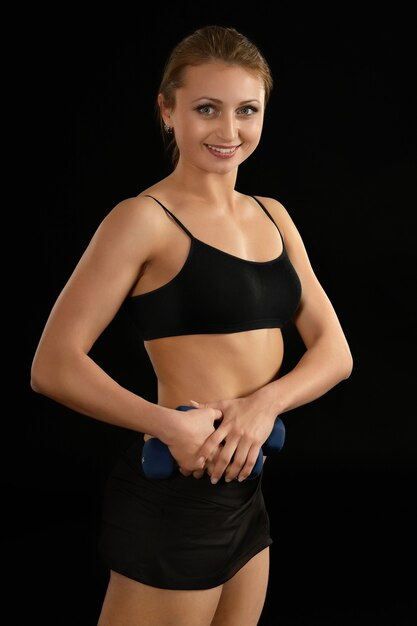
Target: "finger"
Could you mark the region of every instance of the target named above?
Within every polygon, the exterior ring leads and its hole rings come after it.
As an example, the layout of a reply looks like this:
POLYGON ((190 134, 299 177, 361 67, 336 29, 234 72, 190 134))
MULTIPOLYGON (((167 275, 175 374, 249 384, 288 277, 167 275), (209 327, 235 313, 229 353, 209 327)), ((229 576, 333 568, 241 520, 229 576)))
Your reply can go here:
POLYGON ((254 467, 259 455, 259 446, 251 446, 249 450, 241 449, 237 451, 233 460, 226 472, 227 477, 232 480, 236 479, 241 482, 249 477, 254 467))
POLYGON ((226 442, 218 454, 211 476, 211 480, 212 484, 217 483, 223 475, 226 469, 230 463, 232 459, 234 453, 236 449, 236 442, 226 442))
POLYGON ((222 418, 223 416, 222 410, 214 408, 212 409, 213 413, 213 419, 216 421, 222 418))
POLYGON ((205 472, 204 468, 203 470, 195 470, 193 473, 193 477, 197 479, 198 479, 202 478, 205 472))
POLYGON ((204 407, 205 406, 200 403, 194 400, 190 400, 190 405, 194 406, 196 408, 204 407))
POLYGON ((196 408, 212 408, 214 412, 213 415, 213 420, 217 420, 223 417, 223 414, 221 410, 216 407, 216 403, 200 403, 194 400, 189 400, 190 404, 196 408))
POLYGON ((219 451, 219 447, 221 447, 224 439, 224 435, 217 429, 209 436, 199 451, 200 458, 205 459, 205 462, 209 461, 213 461, 216 457, 219 451))

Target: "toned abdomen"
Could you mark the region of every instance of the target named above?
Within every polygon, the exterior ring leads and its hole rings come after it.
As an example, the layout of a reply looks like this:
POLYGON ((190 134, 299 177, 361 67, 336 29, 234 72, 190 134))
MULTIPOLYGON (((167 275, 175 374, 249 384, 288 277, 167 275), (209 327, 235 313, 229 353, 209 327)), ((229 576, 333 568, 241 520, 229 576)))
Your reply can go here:
POLYGON ((158 404, 173 408, 181 404, 189 404, 190 399, 203 403, 245 396, 255 391, 277 377, 283 360, 283 341, 280 329, 261 329, 230 334, 208 335, 192 335, 166 338, 150 341, 145 344, 158 380, 158 404))

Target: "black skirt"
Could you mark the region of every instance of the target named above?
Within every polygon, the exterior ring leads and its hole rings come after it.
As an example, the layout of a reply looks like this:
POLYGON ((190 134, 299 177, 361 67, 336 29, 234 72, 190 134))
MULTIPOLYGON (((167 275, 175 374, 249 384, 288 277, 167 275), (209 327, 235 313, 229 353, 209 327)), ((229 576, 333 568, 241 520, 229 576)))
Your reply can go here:
POLYGON ((220 585, 232 577, 249 559, 272 543, 269 520, 261 488, 262 473, 256 478, 246 480, 241 483, 220 481, 212 486, 208 476, 198 479, 183 476, 178 470, 168 479, 156 480, 146 478, 141 467, 142 435, 126 451, 110 473, 104 493, 99 549, 101 557, 105 566, 130 578, 154 587, 168 589, 206 589, 220 585))

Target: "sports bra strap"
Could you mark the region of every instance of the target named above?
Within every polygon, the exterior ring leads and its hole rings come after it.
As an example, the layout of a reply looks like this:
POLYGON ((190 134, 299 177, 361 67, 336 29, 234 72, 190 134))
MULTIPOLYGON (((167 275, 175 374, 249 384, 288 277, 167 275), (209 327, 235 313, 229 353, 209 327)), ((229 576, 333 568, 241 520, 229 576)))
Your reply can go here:
MULTIPOLYGON (((158 199, 153 196, 148 194, 143 194, 147 197, 149 197, 156 201, 164 210, 180 227, 191 239, 195 239, 191 233, 174 214, 161 203, 158 199)), ((251 196, 258 204, 276 227, 281 236, 282 236, 279 228, 275 221, 270 213, 260 200, 254 196, 251 196)))
POLYGON ((181 222, 174 214, 170 211, 156 198, 148 194, 143 194, 155 200, 165 211, 168 215, 174 219, 174 220, 187 235, 192 239, 193 239, 193 235, 191 233, 181 222))
POLYGON ((254 196, 250 196, 256 201, 273 223, 276 227, 279 232, 280 232, 279 228, 275 221, 270 213, 260 200, 254 196))

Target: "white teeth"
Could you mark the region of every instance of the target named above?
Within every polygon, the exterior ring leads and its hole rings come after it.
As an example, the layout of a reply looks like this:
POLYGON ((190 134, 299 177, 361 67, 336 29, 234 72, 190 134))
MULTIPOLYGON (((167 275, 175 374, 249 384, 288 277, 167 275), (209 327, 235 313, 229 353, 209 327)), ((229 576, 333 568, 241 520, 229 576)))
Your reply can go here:
POLYGON ((227 154, 229 154, 235 151, 236 149, 236 147, 228 148, 220 148, 210 145, 208 145, 208 149, 209 148, 220 153, 227 154))

